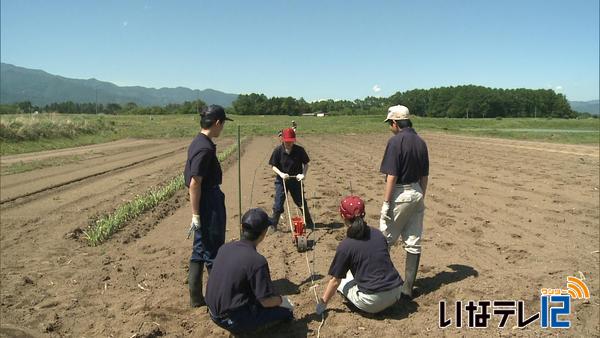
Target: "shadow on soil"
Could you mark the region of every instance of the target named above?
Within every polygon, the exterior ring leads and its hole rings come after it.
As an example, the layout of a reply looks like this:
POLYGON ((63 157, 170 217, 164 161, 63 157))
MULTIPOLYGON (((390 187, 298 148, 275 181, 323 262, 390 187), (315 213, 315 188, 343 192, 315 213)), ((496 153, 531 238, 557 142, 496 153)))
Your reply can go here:
POLYGON ((417 277, 415 284, 416 289, 415 292, 415 298, 428 294, 440 288, 441 286, 461 281, 469 277, 478 277, 479 274, 473 267, 460 264, 447 265, 453 271, 443 271, 438 273, 434 276, 420 279, 417 277))
POLYGON ((315 223, 315 229, 338 229, 344 227, 344 224, 339 222, 332 222, 330 223, 315 223))

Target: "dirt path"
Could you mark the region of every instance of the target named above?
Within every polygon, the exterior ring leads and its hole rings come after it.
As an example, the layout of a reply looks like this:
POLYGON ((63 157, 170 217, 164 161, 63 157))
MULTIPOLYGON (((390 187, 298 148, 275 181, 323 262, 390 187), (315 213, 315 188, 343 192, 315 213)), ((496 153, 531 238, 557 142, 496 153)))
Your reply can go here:
MULTIPOLYGON (((333 300, 320 336, 339 336, 458 335, 479 336, 481 331, 451 328, 441 332, 437 325, 439 300, 523 299, 528 314, 539 308, 539 287, 564 287, 567 275, 584 276, 593 298, 589 302, 573 301, 570 335, 589 336, 598 335, 599 301, 598 255, 599 235, 599 174, 598 149, 582 146, 546 144, 425 133, 430 150, 431 173, 427 199, 423 255, 417 282, 417 297, 376 316, 364 316, 351 312, 338 295, 333 300)), ((1 335, 102 336, 148 336, 159 331, 169 336, 227 336, 226 332, 211 323, 204 309, 187 308, 187 270, 191 241, 184 240, 190 212, 184 191, 164 206, 129 225, 103 246, 91 248, 65 235, 95 214, 106 211, 135 194, 181 171, 185 153, 161 157, 1 204, 1 335)), ((299 138, 313 160, 307 179, 307 194, 318 229, 311 236, 318 241, 314 251, 307 256, 297 253, 291 244, 289 232, 283 231, 267 237, 258 250, 267 257, 277 288, 297 303, 294 323, 273 329, 269 336, 282 337, 315 335, 321 319, 313 315, 314 303, 307 263, 313 261, 320 294, 327 280, 326 273, 337 245, 344 235, 336 210, 340 199, 351 190, 367 202, 367 221, 375 226, 383 189, 383 179, 378 170, 388 134, 299 138)), ((270 212, 273 196, 273 175, 266 163, 276 141, 271 138, 255 138, 248 144, 242 159, 242 207, 259 206, 270 212)), ((228 215, 228 240, 238 237, 237 164, 233 164, 223 173, 228 215)), ((540 329, 538 322, 523 330, 513 330, 516 321, 511 317, 507 329, 486 329, 487 334, 550 335, 556 331, 540 329)), ((390 251, 397 268, 403 275, 405 254, 398 245, 390 251)), ((47 175, 47 185, 64 182, 60 175, 47 175)), ((169 150, 155 145, 147 155, 151 157, 169 150)), ((99 164, 90 159, 76 165, 95 169, 99 164)), ((173 151, 190 140, 172 144, 173 151)), ((43 178, 48 169, 34 170, 43 178)), ((222 139, 218 146, 223 149, 228 141, 222 139)), ((133 162, 137 156, 122 154, 133 162)))

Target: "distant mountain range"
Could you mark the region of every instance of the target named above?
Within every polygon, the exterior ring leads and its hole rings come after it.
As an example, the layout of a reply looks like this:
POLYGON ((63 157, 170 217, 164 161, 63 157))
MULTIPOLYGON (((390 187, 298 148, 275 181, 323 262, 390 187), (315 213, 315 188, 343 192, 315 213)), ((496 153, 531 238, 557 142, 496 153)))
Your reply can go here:
MULTIPOLYGON (((29 101, 36 105, 44 105, 56 102, 71 101, 81 103, 96 102, 96 96, 99 103, 124 103, 133 102, 139 105, 146 106, 156 105, 163 106, 170 103, 181 103, 185 101, 192 101, 199 98, 208 104, 217 104, 227 107, 231 106, 232 102, 237 99, 238 95, 226 93, 211 89, 199 90, 194 90, 184 87, 155 89, 138 86, 118 86, 112 83, 93 79, 84 80, 67 78, 42 71, 20 67, 5 63, 1 63, 0 71, 0 103, 7 104, 25 101, 29 101)), ((586 112, 600 116, 600 104, 598 99, 591 101, 569 101, 572 109, 579 112, 586 112)))
POLYGON ((578 112, 585 112, 596 115, 600 115, 600 100, 593 100, 591 101, 569 101, 570 104, 572 109, 578 112))
POLYGON ((99 103, 124 103, 133 102, 139 105, 146 106, 157 105, 161 106, 171 103, 180 103, 200 99, 209 104, 217 104, 228 107, 239 95, 226 93, 211 89, 199 90, 194 90, 184 87, 155 89, 138 86, 118 86, 112 83, 93 79, 84 80, 67 78, 42 71, 20 67, 5 63, 1 63, 0 72, 0 103, 7 104, 25 101, 29 101, 33 104, 42 106, 51 103, 69 101, 81 103, 90 102, 96 102, 96 96, 99 103))

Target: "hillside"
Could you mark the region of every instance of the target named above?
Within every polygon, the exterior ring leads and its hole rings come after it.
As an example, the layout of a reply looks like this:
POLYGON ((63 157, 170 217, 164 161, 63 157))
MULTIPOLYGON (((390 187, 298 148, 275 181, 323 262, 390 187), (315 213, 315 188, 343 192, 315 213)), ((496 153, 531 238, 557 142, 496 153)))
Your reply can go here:
POLYGON ((199 98, 209 104, 218 104, 228 107, 239 95, 226 93, 211 89, 199 90, 193 90, 185 87, 155 89, 138 86, 118 86, 112 83, 93 79, 73 79, 47 73, 41 70, 30 69, 2 63, 0 78, 0 103, 5 104, 26 101, 30 101, 35 105, 43 105, 55 102, 71 101, 80 103, 91 102, 106 103, 123 103, 132 102, 143 106, 158 105, 162 106, 171 103, 179 103, 196 100, 199 98))
POLYGON ((571 106, 572 109, 578 112, 586 112, 591 114, 598 115, 600 114, 600 101, 598 100, 595 100, 591 101, 571 101, 569 102, 571 106))

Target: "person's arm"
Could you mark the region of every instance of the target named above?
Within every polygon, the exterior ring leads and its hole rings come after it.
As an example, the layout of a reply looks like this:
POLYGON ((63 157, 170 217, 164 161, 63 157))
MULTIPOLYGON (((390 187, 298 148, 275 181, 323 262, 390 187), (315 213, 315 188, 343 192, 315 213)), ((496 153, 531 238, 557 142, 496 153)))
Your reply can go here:
POLYGON ((190 183, 189 189, 189 193, 192 210, 192 215, 199 215, 199 210, 201 194, 201 188, 203 177, 199 176, 193 176, 190 183))
POLYGON ((264 299, 260 299, 259 301, 263 307, 267 308, 279 306, 282 304, 282 300, 283 300, 281 296, 272 296, 264 299))
POLYGON ((396 182, 397 182, 397 177, 392 175, 388 174, 386 178, 386 182, 384 194, 384 202, 391 202, 391 200, 396 182))
POLYGON ((305 176, 306 176, 309 166, 309 165, 310 164, 306 163, 304 164, 303 165, 303 173, 301 173, 305 176))
POLYGON ((272 166, 272 170, 279 176, 281 177, 283 173, 283 172, 280 171, 276 166, 272 166))
POLYGON ((383 199, 383 203, 387 203, 391 202, 392 197, 395 185, 397 181, 397 174, 399 166, 398 153, 394 145, 390 140, 387 145, 385 151, 384 156, 380 168, 380 172, 386 175, 386 181, 383 199))
POLYGON ((335 295, 335 293, 341 282, 341 279, 332 276, 321 299, 326 305, 330 299, 335 295))
POLYGON ((425 199, 426 193, 428 182, 428 176, 424 176, 420 179, 419 183, 422 189, 423 193, 423 196, 425 199))

